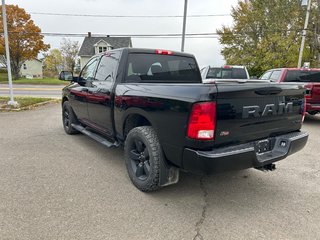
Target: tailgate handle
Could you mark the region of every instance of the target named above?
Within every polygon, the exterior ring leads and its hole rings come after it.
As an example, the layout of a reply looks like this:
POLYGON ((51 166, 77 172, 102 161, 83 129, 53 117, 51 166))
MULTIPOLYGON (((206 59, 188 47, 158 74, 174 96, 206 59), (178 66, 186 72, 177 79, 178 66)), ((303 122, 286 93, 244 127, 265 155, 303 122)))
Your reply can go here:
POLYGON ((275 95, 280 93, 281 91, 282 93, 282 89, 276 88, 268 88, 266 89, 260 90, 256 90, 255 93, 259 95, 275 95))

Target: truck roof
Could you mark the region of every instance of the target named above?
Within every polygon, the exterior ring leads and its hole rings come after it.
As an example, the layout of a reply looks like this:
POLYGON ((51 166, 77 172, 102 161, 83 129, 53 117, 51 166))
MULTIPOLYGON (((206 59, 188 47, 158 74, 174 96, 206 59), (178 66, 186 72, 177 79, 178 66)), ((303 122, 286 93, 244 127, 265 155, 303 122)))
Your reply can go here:
POLYGON ((192 54, 176 51, 171 50, 157 49, 139 48, 120 48, 120 50, 124 50, 128 52, 129 53, 143 53, 160 54, 166 55, 181 56, 190 57, 194 57, 194 55, 192 54))
POLYGON ((320 71, 320 68, 276 68, 274 69, 269 69, 272 70, 293 70, 308 71, 320 71))

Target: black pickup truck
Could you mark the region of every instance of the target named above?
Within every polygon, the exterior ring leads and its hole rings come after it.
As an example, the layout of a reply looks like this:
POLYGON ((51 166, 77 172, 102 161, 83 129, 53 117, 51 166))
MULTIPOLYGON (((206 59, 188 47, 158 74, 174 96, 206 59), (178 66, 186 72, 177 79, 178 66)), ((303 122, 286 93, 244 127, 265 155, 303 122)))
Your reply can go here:
POLYGON ((71 84, 63 89, 62 106, 63 125, 67 134, 84 133, 108 147, 116 147, 124 145, 125 161, 130 179, 137 188, 143 191, 153 191, 170 184, 176 183, 179 178, 179 170, 202 174, 235 169, 255 168, 263 170, 273 170, 274 163, 303 148, 307 142, 308 134, 300 131, 305 113, 304 88, 296 85, 271 83, 267 81, 237 80, 218 80, 214 83, 202 84, 199 68, 193 55, 163 50, 124 48, 102 53, 91 58, 81 72, 79 77, 73 77, 70 72, 61 72, 59 79, 71 80, 71 84))

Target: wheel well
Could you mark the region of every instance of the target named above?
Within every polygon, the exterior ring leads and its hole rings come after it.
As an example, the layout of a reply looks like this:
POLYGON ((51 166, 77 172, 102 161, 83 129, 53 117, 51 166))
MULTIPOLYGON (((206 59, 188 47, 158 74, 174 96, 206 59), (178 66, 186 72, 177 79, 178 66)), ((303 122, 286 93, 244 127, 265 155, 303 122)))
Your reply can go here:
POLYGON ((133 128, 137 127, 142 126, 152 126, 152 125, 149 120, 142 116, 138 114, 133 114, 128 116, 125 122, 123 130, 124 132, 124 138, 125 140, 127 135, 133 128))
POLYGON ((62 106, 64 102, 69 100, 68 99, 67 97, 63 97, 62 102, 62 106))

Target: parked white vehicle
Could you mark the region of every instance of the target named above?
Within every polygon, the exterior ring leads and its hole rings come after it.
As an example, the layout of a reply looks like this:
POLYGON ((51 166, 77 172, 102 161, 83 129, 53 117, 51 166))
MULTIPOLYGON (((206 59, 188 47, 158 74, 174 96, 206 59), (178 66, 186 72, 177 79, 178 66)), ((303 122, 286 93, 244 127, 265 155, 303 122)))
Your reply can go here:
POLYGON ((224 65, 226 66, 218 67, 213 67, 207 66, 201 69, 201 73, 202 81, 205 83, 211 82, 212 80, 219 79, 250 79, 250 77, 246 67, 244 66, 228 65, 224 65))

